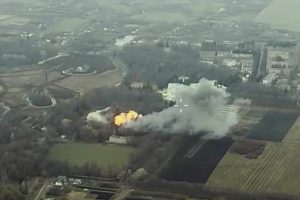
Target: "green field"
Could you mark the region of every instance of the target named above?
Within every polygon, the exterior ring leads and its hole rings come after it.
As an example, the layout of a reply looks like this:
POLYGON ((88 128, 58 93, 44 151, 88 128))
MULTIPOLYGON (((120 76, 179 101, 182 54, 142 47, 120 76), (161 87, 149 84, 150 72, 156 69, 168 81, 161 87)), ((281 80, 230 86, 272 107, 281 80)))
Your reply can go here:
POLYGON ((284 29, 292 31, 296 31, 299 32, 300 30, 300 24, 299 22, 300 14, 299 10, 300 6, 300 1, 298 0, 273 0, 256 18, 256 22, 269 24, 272 28, 280 29, 284 29))
POLYGON ((55 144, 50 150, 48 157, 48 159, 52 160, 67 161, 71 164, 81 166, 88 162, 94 162, 98 164, 101 168, 101 169, 104 174, 108 172, 108 168, 111 168, 113 172, 119 172, 123 167, 127 165, 130 155, 135 152, 135 149, 127 146, 109 144, 105 145, 101 144, 72 143, 65 144, 55 144))

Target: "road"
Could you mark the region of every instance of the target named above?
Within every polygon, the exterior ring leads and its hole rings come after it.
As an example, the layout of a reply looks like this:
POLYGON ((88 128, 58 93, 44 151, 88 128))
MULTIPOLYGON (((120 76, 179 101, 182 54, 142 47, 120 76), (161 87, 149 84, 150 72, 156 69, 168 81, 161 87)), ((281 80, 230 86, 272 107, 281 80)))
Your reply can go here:
POLYGON ((109 57, 112 62, 114 65, 115 66, 120 69, 122 70, 123 79, 125 77, 128 72, 128 68, 127 67, 123 61, 117 57, 109 56, 111 57, 109 57))
POLYGON ((43 185, 34 199, 35 200, 39 200, 43 198, 46 192, 47 187, 49 183, 49 182, 48 178, 43 185))
POLYGON ((259 63, 257 76, 263 75, 263 70, 262 72, 263 68, 262 70, 263 66, 263 60, 265 56, 265 50, 264 46, 261 46, 260 49, 260 58, 259 63))
POLYGON ((125 186, 122 186, 120 190, 110 199, 113 200, 123 200, 130 194, 131 190, 131 189, 125 186))

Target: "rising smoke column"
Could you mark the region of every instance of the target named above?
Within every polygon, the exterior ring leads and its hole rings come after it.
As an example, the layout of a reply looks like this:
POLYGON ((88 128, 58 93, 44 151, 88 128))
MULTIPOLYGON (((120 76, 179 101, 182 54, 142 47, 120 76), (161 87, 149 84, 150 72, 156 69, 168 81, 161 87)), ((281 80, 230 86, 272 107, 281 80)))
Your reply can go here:
POLYGON ((156 112, 145 116, 136 121, 125 124, 125 128, 131 128, 137 131, 156 131, 168 133, 182 133, 197 134, 202 131, 206 131, 209 133, 206 137, 213 138, 217 138, 225 136, 229 129, 238 122, 238 117, 236 112, 222 112, 227 104, 227 100, 230 95, 226 91, 226 89, 214 85, 214 81, 210 81, 206 79, 201 79, 199 83, 188 86, 183 86, 175 95, 175 99, 177 103, 180 102, 184 103, 185 107, 180 107, 183 105, 173 106, 168 108, 160 112, 156 112))

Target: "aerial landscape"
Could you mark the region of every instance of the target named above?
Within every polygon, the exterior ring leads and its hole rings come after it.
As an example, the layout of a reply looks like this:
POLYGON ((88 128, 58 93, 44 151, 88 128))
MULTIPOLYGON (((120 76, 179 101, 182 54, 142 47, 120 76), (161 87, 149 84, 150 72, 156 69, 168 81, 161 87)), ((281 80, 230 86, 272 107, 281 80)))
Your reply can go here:
POLYGON ((300 83, 300 45, 299 0, 93 0, 84 1, 74 0, 0 0, 0 200, 293 200, 300 199, 300 83))

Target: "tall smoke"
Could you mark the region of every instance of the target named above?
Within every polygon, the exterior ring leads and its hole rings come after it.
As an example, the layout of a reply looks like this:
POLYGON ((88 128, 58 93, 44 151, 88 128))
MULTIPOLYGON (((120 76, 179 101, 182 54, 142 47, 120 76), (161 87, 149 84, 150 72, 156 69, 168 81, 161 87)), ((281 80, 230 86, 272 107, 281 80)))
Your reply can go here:
POLYGON ((226 106, 229 95, 225 88, 216 86, 213 81, 210 81, 206 79, 201 79, 199 83, 188 86, 182 86, 175 94, 175 100, 177 105, 168 108, 164 110, 147 115, 136 121, 128 123, 124 126, 127 128, 131 128, 137 131, 156 131, 168 133, 182 133, 197 134, 203 131, 208 132, 206 137, 213 138, 219 138, 225 136, 229 129, 238 122, 238 116, 235 110, 229 109, 226 106))

